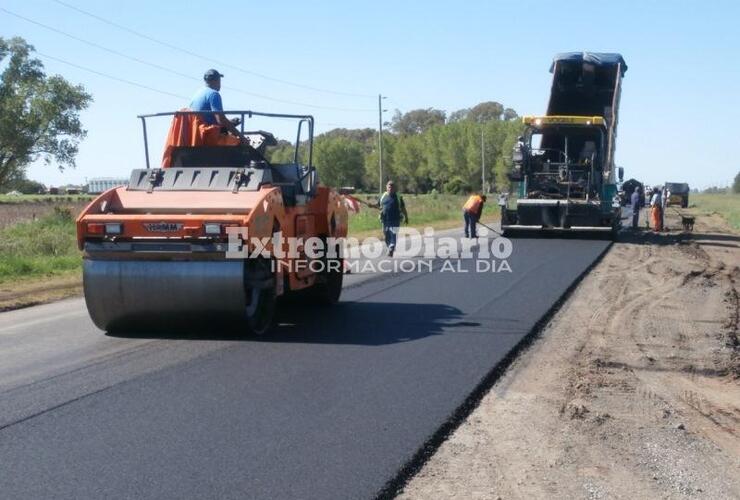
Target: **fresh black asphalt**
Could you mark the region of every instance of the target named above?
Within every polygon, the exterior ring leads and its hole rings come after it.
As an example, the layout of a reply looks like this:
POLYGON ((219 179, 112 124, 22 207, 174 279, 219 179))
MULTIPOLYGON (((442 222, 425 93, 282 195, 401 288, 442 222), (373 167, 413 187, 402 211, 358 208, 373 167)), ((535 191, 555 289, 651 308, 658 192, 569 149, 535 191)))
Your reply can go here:
MULTIPOLYGON (((287 304, 274 334, 264 339, 231 338, 205 328, 196 332, 139 332, 127 337, 108 336, 93 327, 86 315, 73 311, 64 317, 33 320, 32 310, 17 314, 14 325, 0 323, 0 351, 16 349, 1 360, 7 369, 0 368, 0 498, 36 498, 270 498, 322 499, 373 498, 467 399, 472 391, 538 322, 609 244, 603 241, 515 239, 514 253, 507 261, 512 272, 476 273, 472 261, 460 261, 468 273, 436 271, 382 276, 347 287, 338 306, 326 309, 287 304)), ((85 308, 80 300, 69 303, 68 308, 85 308)))

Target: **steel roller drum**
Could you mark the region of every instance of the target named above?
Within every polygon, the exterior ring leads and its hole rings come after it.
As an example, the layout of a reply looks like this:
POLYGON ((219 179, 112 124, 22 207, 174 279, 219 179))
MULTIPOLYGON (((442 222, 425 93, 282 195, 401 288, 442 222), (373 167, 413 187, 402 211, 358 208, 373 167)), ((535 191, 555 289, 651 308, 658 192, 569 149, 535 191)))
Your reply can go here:
POLYGON ((243 318, 246 305, 244 278, 244 265, 242 261, 179 261, 101 260, 85 259, 83 266, 84 295, 89 313, 95 325, 104 330, 108 330, 140 322, 151 325, 164 324, 169 321, 186 321, 191 318, 223 320, 230 318, 243 318))

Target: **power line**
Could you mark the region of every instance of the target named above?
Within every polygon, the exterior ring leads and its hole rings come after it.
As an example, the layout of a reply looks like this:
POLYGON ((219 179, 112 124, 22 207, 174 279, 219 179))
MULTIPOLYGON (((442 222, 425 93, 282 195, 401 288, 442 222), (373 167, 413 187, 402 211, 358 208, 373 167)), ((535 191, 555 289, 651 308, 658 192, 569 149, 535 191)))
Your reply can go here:
MULTIPOLYGON (((199 79, 188 74, 154 63, 132 56, 71 34, 48 25, 34 20, 4 8, 0 7, 0 11, 61 35, 120 57, 182 77, 191 80, 199 81, 199 79)), ((348 112, 363 112, 372 111, 371 109, 351 108, 347 108, 310 104, 276 98, 228 86, 222 88, 254 97, 280 103, 307 107, 317 109, 323 109, 348 112)))
POLYGON ((136 62, 181 76, 189 79, 193 79, 192 75, 185 74, 157 64, 148 62, 138 58, 134 57, 85 39, 76 36, 53 27, 34 20, 11 11, 5 8, 0 7, 0 11, 35 25, 88 45, 113 54, 136 62))
POLYGON ((118 77, 83 66, 46 54, 37 51, 36 53, 42 57, 56 61, 100 76, 130 85, 177 98, 186 100, 188 97, 161 90, 159 89, 118 77))
POLYGON ((263 79, 295 87, 318 92, 353 97, 372 98, 374 95, 345 92, 333 90, 301 84, 273 77, 246 69, 206 56, 191 51, 158 39, 127 27, 60 0, 53 0, 54 2, 72 10, 139 37, 185 54, 226 67, 263 79))
MULTIPOLYGON (((36 53, 40 56, 81 70, 95 74, 102 77, 147 90, 184 100, 188 99, 186 96, 180 95, 135 82, 89 68, 66 60, 37 51, 36 53)), ((339 125, 335 123, 330 124, 324 124, 327 125, 339 125)), ((282 119, 288 121, 292 119, 282 119)), ((283 118, 275 118, 279 120, 283 118)))

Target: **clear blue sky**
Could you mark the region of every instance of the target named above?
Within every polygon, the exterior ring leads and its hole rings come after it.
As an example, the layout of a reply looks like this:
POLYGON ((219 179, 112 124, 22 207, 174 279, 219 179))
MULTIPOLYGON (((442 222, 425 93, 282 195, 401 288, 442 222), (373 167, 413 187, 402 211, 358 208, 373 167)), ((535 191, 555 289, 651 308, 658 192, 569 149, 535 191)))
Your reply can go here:
MULTIPOLYGON (((522 114, 544 114, 550 79, 548 68, 553 53, 580 50, 622 52, 629 66, 624 82, 616 159, 628 175, 652 184, 687 180, 694 188, 729 184, 740 168, 736 145, 740 104, 740 31, 738 2, 597 2, 591 1, 523 2, 467 1, 281 2, 225 1, 217 2, 152 1, 104 2, 85 0, 63 0, 69 4, 158 39, 246 70, 303 85, 370 96, 383 93, 389 113, 430 106, 450 111, 494 99, 522 114)), ((3 0, 2 7, 33 20, 140 59, 192 76, 192 80, 116 56, 0 11, 0 36, 23 36, 41 53, 183 97, 172 97, 122 83, 41 56, 48 73, 58 73, 75 83, 83 83, 96 100, 82 117, 89 134, 81 146, 76 169, 60 173, 52 167, 32 165, 29 176, 53 186, 100 176, 128 177, 129 170, 143 166, 143 147, 137 113, 174 110, 187 104, 206 68, 215 67, 225 74, 223 86, 316 107, 286 104, 222 89, 225 107, 280 112, 313 113, 319 132, 338 127, 377 127, 377 98, 343 96, 287 85, 178 52, 91 18, 51 0, 3 0)), ((153 153, 159 155, 163 137, 153 137, 153 153)), ((284 124, 260 126, 288 135, 284 124)))

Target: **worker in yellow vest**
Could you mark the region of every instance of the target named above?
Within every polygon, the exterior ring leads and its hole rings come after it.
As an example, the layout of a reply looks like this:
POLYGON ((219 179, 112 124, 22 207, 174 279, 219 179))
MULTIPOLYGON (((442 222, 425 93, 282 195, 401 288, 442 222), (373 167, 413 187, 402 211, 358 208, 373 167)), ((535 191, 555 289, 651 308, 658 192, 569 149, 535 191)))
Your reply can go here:
POLYGON ((463 207, 463 214, 465 225, 465 237, 473 238, 477 238, 476 225, 481 217, 484 205, 487 199, 485 195, 476 195, 474 194, 469 197, 463 207))

